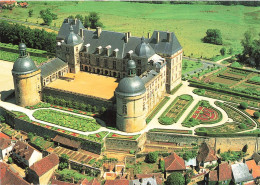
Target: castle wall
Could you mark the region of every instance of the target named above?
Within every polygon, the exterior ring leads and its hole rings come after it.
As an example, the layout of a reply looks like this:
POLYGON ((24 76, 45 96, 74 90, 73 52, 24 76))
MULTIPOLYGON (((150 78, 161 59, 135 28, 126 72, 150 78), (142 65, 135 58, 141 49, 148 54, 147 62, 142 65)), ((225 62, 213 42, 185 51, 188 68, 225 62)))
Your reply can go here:
POLYGON ((41 70, 38 70, 32 73, 21 75, 17 75, 13 74, 14 81, 15 93, 16 104, 17 104, 23 107, 28 106, 34 105, 40 102, 41 97, 40 92, 42 87, 41 86, 41 79, 40 81, 41 70))
POLYGON ((100 98, 87 95, 66 91, 58 89, 48 87, 44 87, 42 93, 44 95, 50 96, 49 95, 67 100, 72 100, 81 103, 91 104, 93 106, 102 107, 106 107, 107 109, 114 110, 114 106, 113 100, 108 100, 100 98))

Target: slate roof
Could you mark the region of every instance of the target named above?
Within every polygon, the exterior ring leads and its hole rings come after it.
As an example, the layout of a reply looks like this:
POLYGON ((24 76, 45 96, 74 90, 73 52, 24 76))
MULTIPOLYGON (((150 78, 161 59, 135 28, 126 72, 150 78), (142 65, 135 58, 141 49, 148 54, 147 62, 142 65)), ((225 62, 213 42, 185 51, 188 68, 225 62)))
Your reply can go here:
MULTIPOLYGON (((171 37, 171 41, 167 43, 167 32, 159 31, 160 36, 159 43, 156 43, 156 35, 158 31, 154 31, 150 39, 146 38, 143 39, 143 45, 140 37, 131 36, 128 40, 126 44, 125 39, 125 33, 115 32, 102 30, 99 37, 97 37, 97 32, 95 31, 84 29, 83 32, 84 41, 83 44, 84 45, 90 44, 88 52, 91 53, 96 53, 96 48, 100 46, 104 48, 109 45, 111 46, 111 56, 114 50, 118 48, 118 58, 124 58, 131 49, 134 53, 131 55, 135 56, 146 57, 150 57, 154 52, 162 54, 171 55, 182 49, 182 48, 175 35, 173 32, 170 33, 171 37), (140 48, 136 50, 137 47, 141 47, 140 48)), ((73 20, 69 19, 69 23, 63 23, 60 29, 58 34, 57 39, 65 39, 69 34, 69 27, 73 20)), ((80 28, 84 28, 78 19, 76 25, 72 25, 74 30, 74 34, 79 34, 80 28)), ((103 49, 103 54, 105 53, 103 49)))
POLYGON ((257 164, 260 162, 260 155, 259 154, 255 152, 252 156, 252 160, 253 158, 257 164))
POLYGON ((255 178, 260 177, 260 166, 256 164, 254 160, 249 160, 251 161, 246 161, 246 165, 247 165, 249 170, 252 170, 252 174, 253 178, 255 178))
POLYGON ((70 31, 70 25, 72 25, 74 33, 77 34, 79 34, 80 30, 80 28, 83 28, 84 30, 84 27, 80 20, 77 20, 75 25, 74 23, 74 20, 72 19, 64 19, 64 21, 58 33, 57 39, 64 39, 65 41, 66 36, 69 35, 70 31), (68 21, 68 23, 64 23, 67 21, 68 21))
POLYGON ((235 183, 245 182, 248 181, 253 180, 253 176, 249 172, 248 166, 244 163, 239 163, 231 165, 233 175, 235 183))
POLYGON ((55 142, 61 143, 62 144, 73 148, 77 148, 77 149, 79 148, 81 143, 79 141, 71 140, 65 137, 59 136, 61 135, 56 135, 56 137, 52 140, 55 142))
POLYGON ((148 178, 155 177, 157 184, 158 185, 162 185, 163 183, 162 174, 160 173, 151 173, 149 174, 136 174, 136 178, 139 179, 144 178, 148 178))
POLYGON ((3 185, 29 185, 31 184, 27 182, 18 175, 18 173, 14 173, 11 169, 10 170, 7 164, 0 162, 0 184, 3 185))
POLYGON ((148 83, 149 81, 153 79, 157 74, 158 76, 158 73, 156 71, 152 70, 140 78, 143 80, 144 84, 148 83))
POLYGON ((59 158, 57 154, 53 153, 45 157, 39 161, 38 161, 35 163, 29 168, 34 171, 35 171, 35 172, 39 177, 43 175, 54 167, 59 164, 59 158))
POLYGON ((199 149, 197 157, 197 161, 200 162, 207 162, 216 161, 218 159, 216 155, 215 156, 215 152, 207 143, 203 142, 205 143, 202 143, 199 149))
POLYGON ((156 179, 152 178, 144 178, 140 179, 130 180, 129 185, 157 185, 156 179))
POLYGON ((129 185, 129 180, 125 179, 117 179, 115 180, 106 180, 105 184, 103 185, 129 185))
POLYGON ((186 170, 186 168, 184 160, 175 153, 172 153, 171 155, 164 158, 165 164, 165 170, 168 171, 173 171, 186 170))
POLYGON ((17 141, 12 150, 14 152, 20 156, 21 156, 27 160, 29 160, 30 159, 32 154, 35 151, 33 150, 38 151, 29 145, 21 141, 17 141))
POLYGON ((45 64, 41 66, 41 76, 44 78, 63 68, 68 65, 67 63, 58 58, 56 58, 50 61, 51 62, 45 63, 45 64))
POLYGON ((11 141, 11 139, 1 138, 0 139, 0 149, 3 150, 7 148, 9 145, 10 147, 11 141))

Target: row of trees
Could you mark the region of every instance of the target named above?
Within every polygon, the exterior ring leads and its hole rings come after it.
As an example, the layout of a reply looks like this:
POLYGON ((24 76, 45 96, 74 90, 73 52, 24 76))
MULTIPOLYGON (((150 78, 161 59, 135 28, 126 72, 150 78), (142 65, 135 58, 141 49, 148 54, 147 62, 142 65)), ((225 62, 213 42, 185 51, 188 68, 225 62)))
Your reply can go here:
POLYGON ((48 32, 42 29, 43 30, 36 29, 32 29, 29 27, 17 24, 10 24, 6 21, 2 20, 4 21, 0 21, 0 42, 7 43, 11 43, 15 45, 17 45, 21 42, 25 43, 27 47, 36 49, 45 50, 51 53, 55 53, 56 49, 56 34, 48 32))
POLYGON ((101 107, 99 108, 95 106, 89 105, 91 104, 80 103, 76 101, 68 100, 63 99, 51 96, 49 96, 43 95, 43 101, 44 101, 51 104, 60 105, 60 106, 72 108, 84 111, 92 112, 97 113, 98 111, 101 115, 102 114, 107 111, 105 107, 101 107))
POLYGON ((100 22, 100 18, 97 12, 90 12, 88 16, 83 17, 82 15, 78 14, 74 17, 75 16, 71 15, 68 17, 72 19, 76 18, 80 20, 83 24, 85 28, 89 28, 94 29, 98 27, 104 27, 102 23, 100 22))

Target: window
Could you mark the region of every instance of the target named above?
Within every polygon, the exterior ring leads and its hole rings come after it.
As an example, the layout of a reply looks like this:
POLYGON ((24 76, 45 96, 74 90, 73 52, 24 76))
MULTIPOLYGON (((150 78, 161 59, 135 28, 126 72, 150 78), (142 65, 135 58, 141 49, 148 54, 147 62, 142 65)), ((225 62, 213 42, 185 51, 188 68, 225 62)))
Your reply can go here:
POLYGON ((116 61, 113 61, 113 69, 116 69, 116 61))
POLYGON ((126 104, 123 104, 122 110, 123 114, 127 114, 127 108, 126 104))
POLYGON ((100 64, 100 59, 98 58, 96 58, 96 65, 99 66, 100 64))
POLYGON ((76 52, 78 52, 78 47, 76 47, 76 52))
POLYGON ((141 74, 141 69, 137 69, 137 75, 140 76, 141 74))
POLYGON ((66 46, 66 51, 69 52, 69 48, 67 47, 66 46))
POLYGON ((141 60, 139 60, 137 61, 139 66, 141 65, 141 60))
POLYGON ((106 58, 104 61, 104 67, 108 68, 106 67, 108 67, 108 62, 106 58))

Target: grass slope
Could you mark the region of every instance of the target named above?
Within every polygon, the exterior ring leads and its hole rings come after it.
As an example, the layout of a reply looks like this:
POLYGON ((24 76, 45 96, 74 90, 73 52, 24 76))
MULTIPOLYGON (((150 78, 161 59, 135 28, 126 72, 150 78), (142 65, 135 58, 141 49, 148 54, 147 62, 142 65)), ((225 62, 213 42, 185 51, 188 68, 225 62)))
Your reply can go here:
POLYGON ((53 21, 52 25, 60 26, 64 18, 70 15, 82 14, 83 16, 88 15, 90 11, 95 11, 99 13, 101 18, 101 22, 106 26, 106 30, 125 32, 131 31, 133 36, 147 36, 147 32, 151 33, 156 30, 174 31, 178 38, 184 49, 185 55, 189 56, 192 52, 194 57, 198 57, 211 58, 219 54, 219 51, 223 46, 217 46, 215 45, 202 43, 201 40, 205 35, 206 30, 209 28, 216 28, 221 30, 224 42, 224 47, 228 48, 232 47, 235 52, 239 52, 241 49, 240 39, 241 40, 245 31, 249 29, 256 33, 257 33, 260 27, 260 7, 232 6, 195 4, 191 5, 180 4, 176 5, 164 4, 150 4, 142 3, 120 2, 65 2, 30 2, 29 8, 16 8, 12 11, 4 10, 1 14, 8 17, 25 21, 27 18, 29 22, 42 23, 42 19, 38 17, 40 10, 50 8, 53 12, 58 14, 58 19, 53 21), (33 17, 29 18, 28 13, 29 9, 33 9, 33 17))

